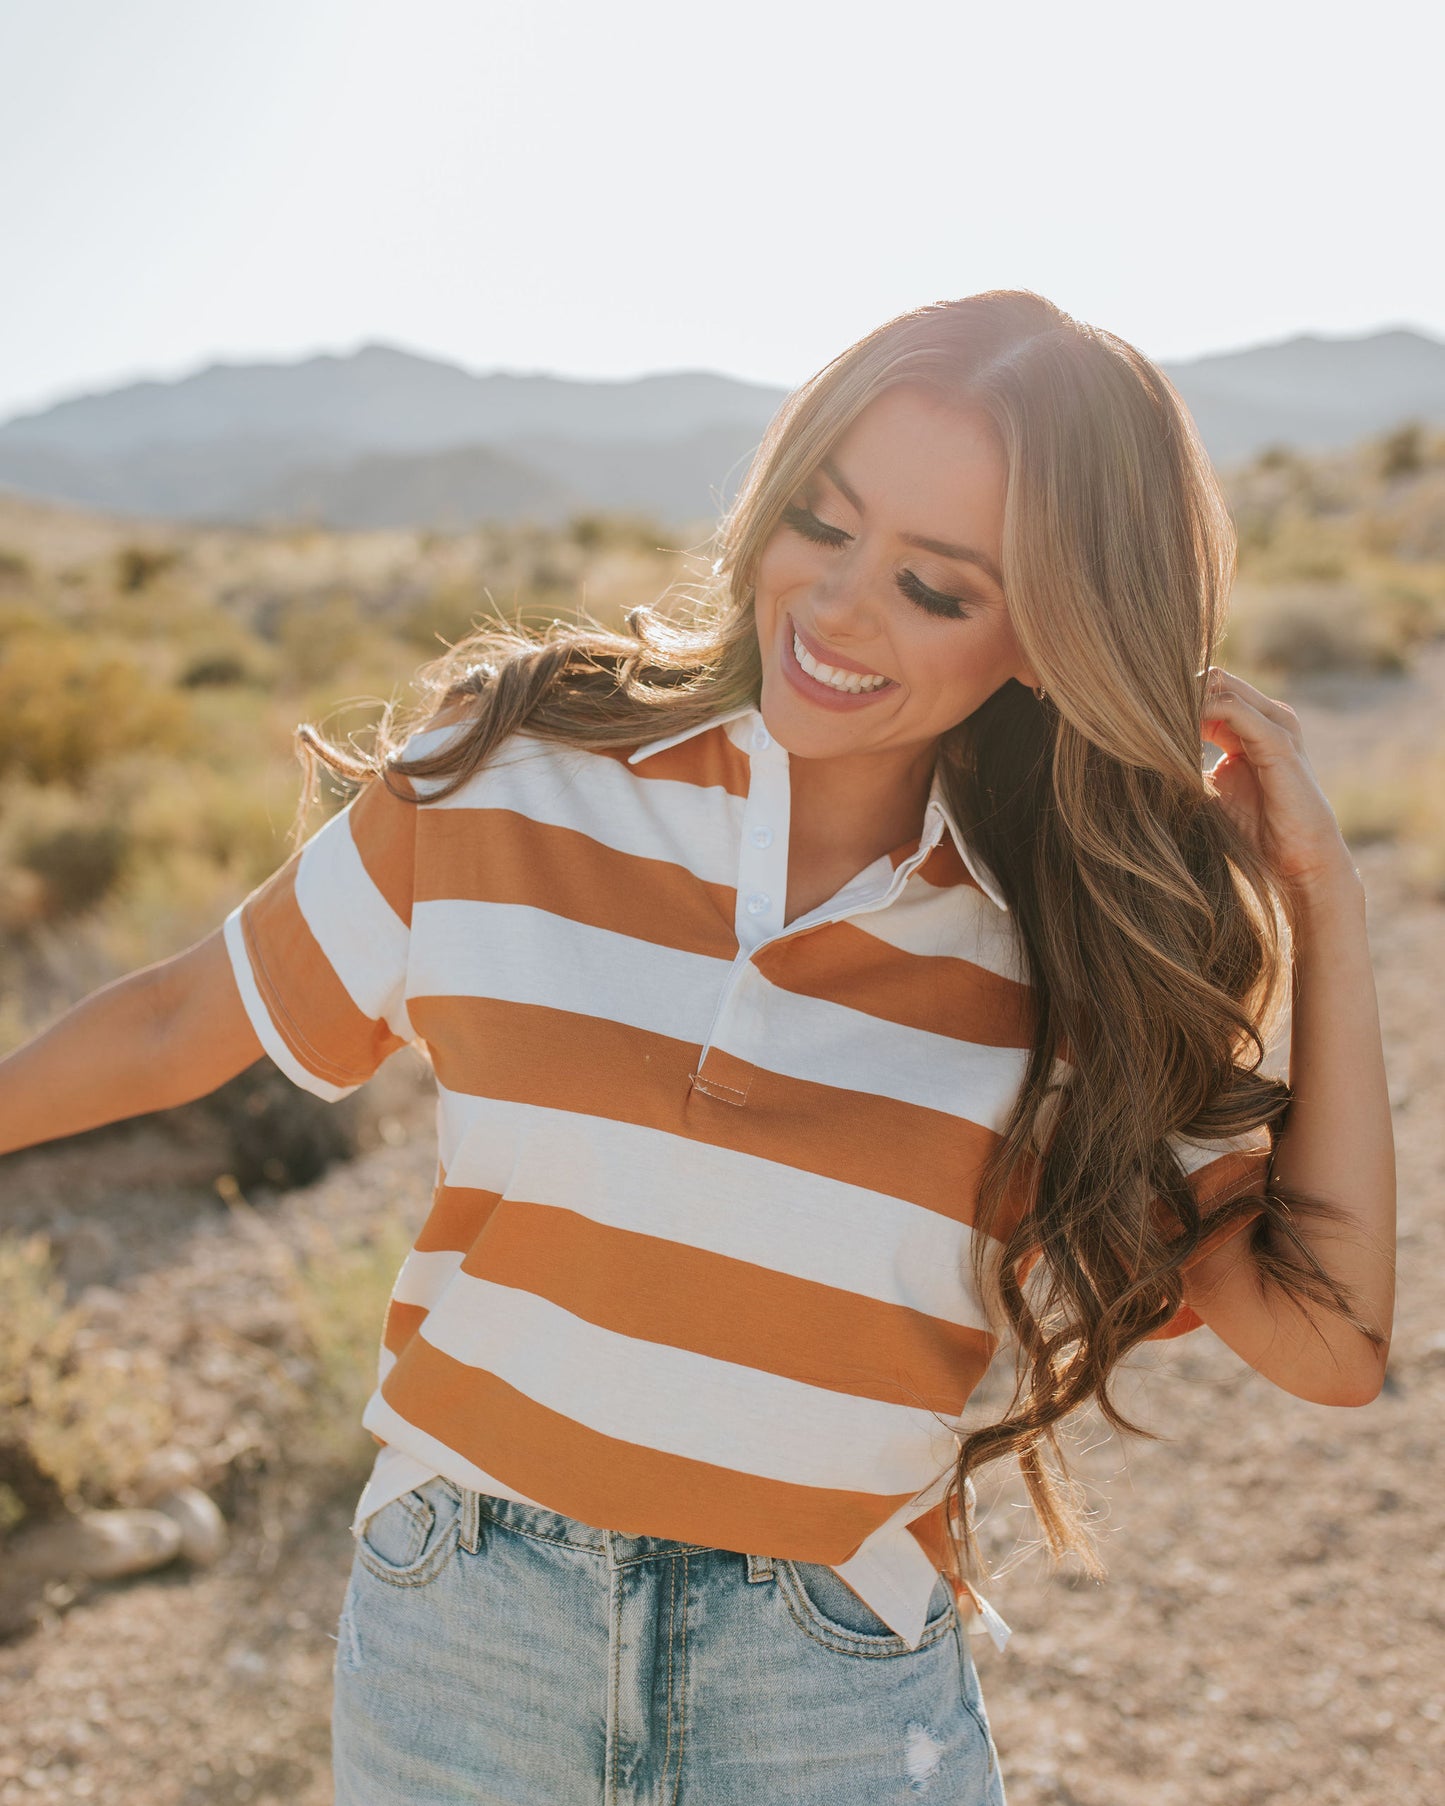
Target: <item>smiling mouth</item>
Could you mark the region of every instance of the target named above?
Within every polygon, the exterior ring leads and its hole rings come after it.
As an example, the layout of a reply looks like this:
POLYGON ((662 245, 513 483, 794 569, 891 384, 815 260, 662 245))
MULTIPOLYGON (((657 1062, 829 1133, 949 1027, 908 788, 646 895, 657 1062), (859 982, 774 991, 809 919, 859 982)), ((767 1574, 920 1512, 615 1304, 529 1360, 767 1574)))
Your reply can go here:
POLYGON ((863 694, 878 690, 890 684, 891 680, 884 676, 839 669, 820 662, 810 653, 794 628, 792 636, 792 650, 799 665, 814 681, 845 694, 863 694))

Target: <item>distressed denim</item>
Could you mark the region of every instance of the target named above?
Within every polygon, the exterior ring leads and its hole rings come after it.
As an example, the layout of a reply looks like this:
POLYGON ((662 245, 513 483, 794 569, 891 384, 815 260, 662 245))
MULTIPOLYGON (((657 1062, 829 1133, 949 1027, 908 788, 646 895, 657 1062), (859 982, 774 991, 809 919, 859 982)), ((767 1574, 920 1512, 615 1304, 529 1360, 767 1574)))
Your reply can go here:
POLYGON ((1005 1792, 972 1654, 947 1583, 940 1575, 920 1647, 913 1651, 827 1566, 594 1528, 564 1514, 474 1492, 437 1477, 374 1513, 360 1528, 338 1629, 332 1724, 336 1806, 866 1806, 1005 1806, 1005 1792))

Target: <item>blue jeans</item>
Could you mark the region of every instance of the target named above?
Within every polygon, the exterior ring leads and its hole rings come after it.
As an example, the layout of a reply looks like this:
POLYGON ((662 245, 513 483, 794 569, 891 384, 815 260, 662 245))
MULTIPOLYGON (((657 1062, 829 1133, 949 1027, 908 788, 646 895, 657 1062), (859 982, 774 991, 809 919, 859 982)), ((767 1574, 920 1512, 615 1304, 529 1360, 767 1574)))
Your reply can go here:
POLYGON ((921 1644, 914 1652, 827 1567, 594 1528, 560 1513, 470 1491, 438 1477, 376 1512, 361 1528, 339 1623, 332 1724, 336 1806, 865 1806, 1005 1806, 1004 1789, 974 1662, 948 1584, 940 1575, 921 1644))

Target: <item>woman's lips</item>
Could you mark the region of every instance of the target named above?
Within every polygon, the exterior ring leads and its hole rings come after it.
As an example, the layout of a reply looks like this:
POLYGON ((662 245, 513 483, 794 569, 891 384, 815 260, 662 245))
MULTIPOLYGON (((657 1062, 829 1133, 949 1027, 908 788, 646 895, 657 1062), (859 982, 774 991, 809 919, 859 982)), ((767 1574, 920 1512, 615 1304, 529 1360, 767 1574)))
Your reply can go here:
MULTIPOLYGON (((794 624, 790 616, 785 614, 782 621, 781 665, 785 676, 794 689, 816 706, 837 710, 852 710, 867 706, 890 694, 897 684, 891 679, 877 688, 856 693, 837 689, 810 676, 797 661, 793 646, 794 624)), ((840 662, 833 667, 857 670, 860 675, 882 675, 869 672, 867 668, 851 664, 844 668, 840 662)), ((799 637, 809 652, 813 654, 814 648, 807 635, 799 631, 799 637)), ((816 652, 819 663, 834 663, 816 652)))
POLYGON ((813 658, 820 664, 870 677, 884 675, 856 662, 826 650, 816 641, 794 620, 790 625, 813 658))

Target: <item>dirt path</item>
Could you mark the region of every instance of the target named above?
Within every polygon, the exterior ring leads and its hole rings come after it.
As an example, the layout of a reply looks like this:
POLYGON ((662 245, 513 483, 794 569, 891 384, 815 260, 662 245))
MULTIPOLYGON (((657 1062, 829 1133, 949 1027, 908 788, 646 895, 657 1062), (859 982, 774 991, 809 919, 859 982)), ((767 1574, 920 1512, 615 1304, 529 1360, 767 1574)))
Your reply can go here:
MULTIPOLYGON (((1445 1756, 1445 1513, 1440 1500, 1440 1425, 1445 1414, 1445 1132, 1438 1102, 1445 1093, 1445 908, 1404 896, 1391 848, 1362 850, 1398 1132, 1401 1288, 1387 1390, 1362 1411, 1311 1406, 1269 1386, 1205 1330, 1148 1352, 1120 1399, 1172 1440, 1128 1447, 1084 1430, 1080 1468, 1108 1516, 1106 1584, 1051 1579, 1036 1555, 1005 1577, 991 1593, 1016 1633, 1006 1653, 972 1640, 1014 1806, 1422 1806, 1438 1800, 1445 1756)), ((218 1569, 159 1574, 105 1589, 0 1652, 0 1806, 216 1806, 242 1802, 327 1806, 331 1642, 350 1554, 347 1497, 333 1498, 278 1549, 272 1524, 244 1523, 218 1569)), ((370 1156, 285 1204, 287 1210, 415 1209, 425 1199, 435 1154, 424 1137, 370 1156)), ((1320 769, 1351 759, 1385 717, 1372 706, 1344 715, 1307 713, 1320 769)), ((1001 1556, 1024 1521, 1017 1488, 985 1489, 985 1547, 1001 1556)))

